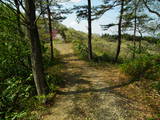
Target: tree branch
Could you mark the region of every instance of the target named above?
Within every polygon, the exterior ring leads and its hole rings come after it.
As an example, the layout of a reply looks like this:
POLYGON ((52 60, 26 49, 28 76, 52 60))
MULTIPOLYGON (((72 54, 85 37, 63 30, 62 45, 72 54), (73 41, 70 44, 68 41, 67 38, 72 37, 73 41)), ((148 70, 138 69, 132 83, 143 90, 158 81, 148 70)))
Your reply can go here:
MULTIPOLYGON (((40 16, 47 10, 47 6, 43 11, 41 11, 37 18, 36 17, 35 23, 39 20, 40 16)), ((53 0, 51 0, 48 4, 50 5, 53 0)))
MULTIPOLYGON (((0 2, 10 9, 16 16, 17 14, 17 10, 12 7, 7 3, 1 0, 0 1, 0 2)), ((27 26, 27 22, 25 16, 21 13, 19 14, 23 17, 19 20, 23 21, 20 23, 22 24, 26 26, 27 26)))
POLYGON ((155 14, 159 17, 160 17, 160 13, 151 9, 147 4, 147 1, 143 0, 143 2, 145 6, 148 10, 150 12, 155 14))
POLYGON ((25 12, 26 12, 26 10, 23 4, 22 0, 18 0, 19 3, 25 12))

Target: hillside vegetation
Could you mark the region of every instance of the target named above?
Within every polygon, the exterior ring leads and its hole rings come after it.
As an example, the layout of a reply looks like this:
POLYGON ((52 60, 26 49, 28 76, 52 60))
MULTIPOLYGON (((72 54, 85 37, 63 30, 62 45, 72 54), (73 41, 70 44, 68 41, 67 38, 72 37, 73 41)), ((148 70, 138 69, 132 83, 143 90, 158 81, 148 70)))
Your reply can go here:
POLYGON ((70 0, 65 1, 39 0, 0 0, 0 120, 160 120, 160 30, 160 25, 159 21, 160 13, 160 0, 104 0, 98 3, 91 0, 87 0, 85 4, 81 1, 70 0), (92 33, 94 28, 92 22, 97 22, 103 16, 107 18, 106 13, 111 10, 117 11, 117 23, 104 24, 100 26, 106 33, 102 35, 92 33), (76 15, 78 23, 82 20, 87 20, 88 24, 88 33, 82 32, 65 26, 61 22, 71 15, 72 17, 76 15), (106 34, 107 32, 111 27, 117 27, 117 35, 106 34))

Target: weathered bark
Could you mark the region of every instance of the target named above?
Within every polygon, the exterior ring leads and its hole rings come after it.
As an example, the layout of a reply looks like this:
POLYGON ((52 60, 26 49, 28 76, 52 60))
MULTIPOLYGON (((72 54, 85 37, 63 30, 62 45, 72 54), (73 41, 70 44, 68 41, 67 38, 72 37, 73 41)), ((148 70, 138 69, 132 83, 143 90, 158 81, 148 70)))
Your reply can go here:
POLYGON ((27 29, 30 41, 31 41, 31 54, 32 68, 34 80, 36 87, 36 88, 38 95, 45 95, 46 93, 45 88, 46 90, 46 87, 44 73, 42 61, 42 55, 40 42, 39 37, 39 35, 36 23, 35 22, 36 18, 35 11, 35 4, 33 0, 25 0, 26 14, 27 21, 28 25, 27 29))
POLYGON ((121 35, 122 37, 121 33, 122 35, 121 31, 122 23, 122 18, 124 10, 124 0, 122 0, 121 3, 121 7, 119 20, 118 27, 118 42, 116 56, 114 62, 117 62, 120 52, 121 46, 121 35))
POLYGON ((92 26, 91 13, 91 0, 88 0, 88 59, 91 60, 92 60, 93 56, 92 55, 92 26))
POLYGON ((53 42, 52 29, 52 22, 51 17, 50 6, 49 8, 50 4, 49 6, 49 0, 47 0, 47 6, 48 20, 49 29, 50 37, 50 45, 51 59, 52 62, 54 56, 53 53, 54 55, 53 50, 53 42))

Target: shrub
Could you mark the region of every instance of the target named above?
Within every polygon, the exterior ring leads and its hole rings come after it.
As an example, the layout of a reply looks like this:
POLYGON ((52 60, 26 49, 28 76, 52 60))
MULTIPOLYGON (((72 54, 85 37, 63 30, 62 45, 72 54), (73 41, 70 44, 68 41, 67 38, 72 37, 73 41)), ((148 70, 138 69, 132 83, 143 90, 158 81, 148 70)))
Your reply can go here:
POLYGON ((4 87, 2 89, 1 87, 2 93, 0 95, 1 102, 0 103, 0 118, 3 119, 11 119, 16 120, 14 119, 19 119, 26 116, 27 114, 28 109, 32 106, 32 103, 30 101, 31 96, 35 95, 37 93, 33 92, 36 91, 34 86, 33 85, 33 80, 32 75, 27 78, 21 77, 14 77, 6 79, 1 85, 4 87))
POLYGON ((100 56, 98 56, 94 57, 94 62, 99 62, 97 63, 106 62, 113 62, 114 58, 112 57, 114 56, 104 53, 100 56))
POLYGON ((75 53, 79 53, 78 54, 82 59, 86 59, 88 55, 88 48, 87 47, 82 41, 78 40, 74 40, 73 42, 75 51, 77 52, 75 53))
MULTIPOLYGON (((1 19, 0 26, 0 64, 0 97, 0 120, 9 119, 15 120, 18 119, 24 119, 24 117, 27 119, 30 110, 34 107, 36 108, 35 103, 36 105, 38 100, 34 97, 37 93, 36 92, 35 84, 31 73, 30 52, 28 41, 23 34, 23 37, 19 34, 16 21, 17 21, 15 14, 6 7, 0 4, 0 21, 1 19)), ((54 76, 50 77, 47 76, 47 82, 50 88, 50 92, 54 90, 56 85, 60 83, 60 80, 58 76, 54 76)), ((44 57, 45 68, 47 68, 50 64, 48 57, 45 54, 44 57)), ((42 46, 42 53, 47 52, 47 48, 46 48, 42 46)), ((58 63, 54 61, 54 65, 58 63)), ((56 52, 58 55, 57 51, 56 52)))
POLYGON ((137 58, 124 64, 121 66, 122 70, 123 71, 134 78, 134 79, 138 79, 143 78, 150 79, 154 80, 152 79, 157 79, 159 77, 160 73, 159 69, 160 70, 159 56, 143 55, 142 55, 137 58))
POLYGON ((57 90, 58 86, 60 86, 63 82, 63 80, 61 76, 54 74, 47 74, 46 77, 47 85, 49 88, 49 92, 55 92, 57 90))

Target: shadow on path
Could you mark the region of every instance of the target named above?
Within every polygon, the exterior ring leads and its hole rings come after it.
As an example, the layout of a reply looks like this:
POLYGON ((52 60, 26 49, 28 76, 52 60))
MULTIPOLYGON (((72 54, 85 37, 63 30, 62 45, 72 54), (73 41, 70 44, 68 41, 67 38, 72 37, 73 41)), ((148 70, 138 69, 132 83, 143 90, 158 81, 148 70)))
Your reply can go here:
POLYGON ((135 81, 130 81, 123 83, 119 85, 108 87, 97 89, 92 88, 94 89, 90 88, 91 89, 85 89, 77 91, 69 91, 67 92, 59 91, 58 94, 69 95, 73 94, 77 94, 91 92, 108 92, 116 88, 124 87, 125 86, 130 84, 134 82, 135 81))

